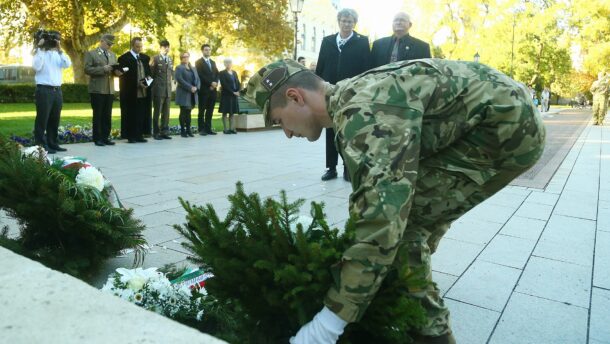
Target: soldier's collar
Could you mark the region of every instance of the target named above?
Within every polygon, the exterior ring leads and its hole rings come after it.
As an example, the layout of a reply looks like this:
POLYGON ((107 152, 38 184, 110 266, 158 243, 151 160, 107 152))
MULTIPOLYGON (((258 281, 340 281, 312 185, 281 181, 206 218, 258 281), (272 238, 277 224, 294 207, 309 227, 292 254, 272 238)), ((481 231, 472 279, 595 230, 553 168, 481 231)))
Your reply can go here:
POLYGON ((330 110, 335 107, 333 106, 335 105, 331 104, 333 101, 333 97, 337 88, 337 86, 324 81, 323 88, 324 86, 326 105, 326 109, 328 113, 331 118, 334 118, 334 113, 330 110))

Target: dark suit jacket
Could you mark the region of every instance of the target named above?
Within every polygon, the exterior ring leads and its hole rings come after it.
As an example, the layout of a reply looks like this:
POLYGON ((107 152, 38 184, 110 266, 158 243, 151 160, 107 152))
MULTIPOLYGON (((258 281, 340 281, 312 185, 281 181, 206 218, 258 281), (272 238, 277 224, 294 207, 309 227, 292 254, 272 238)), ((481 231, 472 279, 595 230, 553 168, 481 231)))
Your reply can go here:
POLYGON ((219 73, 220 84, 222 88, 221 93, 222 95, 235 96, 232 92, 236 92, 240 90, 240 82, 237 74, 233 69, 232 72, 235 78, 235 86, 232 82, 231 77, 228 72, 229 71, 224 70, 219 73))
MULTIPOLYGON (((409 35, 406 35, 400 39, 398 51, 398 61, 418 59, 431 57, 430 49, 429 45, 425 42, 409 35)), ((395 40, 394 36, 389 36, 374 41, 371 53, 372 57, 372 64, 371 69, 389 63, 395 40)))
MULTIPOLYGON (((140 81, 137 76, 137 61, 130 50, 118 58, 118 62, 121 68, 128 66, 129 70, 119 77, 119 83, 120 89, 119 94, 120 98, 121 118, 121 136, 125 138, 134 136, 138 131, 133 128, 128 128, 128 121, 125 120, 129 116, 135 116, 139 113, 143 113, 144 117, 144 127, 142 131, 145 132, 148 130, 148 123, 145 119, 151 116, 152 106, 151 88, 147 87, 146 97, 144 103, 144 109, 138 109, 137 106, 138 103, 137 92, 138 85, 140 81)), ((144 68, 144 72, 145 76, 151 76, 150 63, 150 57, 140 52, 139 56, 144 68)))
POLYGON ((201 83, 201 87, 200 92, 205 93, 216 92, 211 90, 210 91, 211 82, 218 82, 218 75, 219 73, 215 62, 210 59, 211 71, 206 62, 201 58, 195 62, 195 66, 201 83))
POLYGON ((316 74, 326 81, 334 84, 341 80, 355 76, 369 69, 370 61, 370 51, 368 37, 361 35, 354 31, 353 35, 343 47, 340 53, 337 46, 336 37, 338 33, 324 37, 322 41, 316 67, 316 74))

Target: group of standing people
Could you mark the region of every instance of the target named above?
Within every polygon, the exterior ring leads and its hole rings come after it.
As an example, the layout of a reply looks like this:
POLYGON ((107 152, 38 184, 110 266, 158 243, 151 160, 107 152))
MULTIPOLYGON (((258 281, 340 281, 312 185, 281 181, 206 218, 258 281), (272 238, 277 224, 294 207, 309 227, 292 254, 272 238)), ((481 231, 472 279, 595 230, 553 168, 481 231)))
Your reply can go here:
POLYGON ((90 76, 89 89, 93 114, 93 137, 96 146, 114 145, 109 138, 110 134, 114 77, 119 77, 121 112, 121 137, 127 139, 129 143, 147 142, 144 136, 151 135, 155 140, 172 139, 169 135, 169 116, 172 88, 172 82, 176 83, 175 103, 180 107, 179 123, 181 137, 193 137, 191 126, 191 112, 196 106, 199 110, 197 123, 199 135, 217 135, 212 129, 212 117, 217 97, 218 86, 222 87, 220 110, 223 115, 224 134, 236 133, 233 115, 239 112, 237 98, 240 86, 237 74, 232 69, 232 63, 230 59, 225 60, 225 70, 219 72, 215 62, 211 58, 211 46, 207 44, 202 45, 201 49, 203 57, 196 61, 195 66, 190 63, 190 53, 181 52, 179 64, 174 68, 174 63, 169 54, 170 43, 163 39, 159 44, 159 54, 152 57, 142 53, 142 39, 138 37, 133 38, 130 43, 131 49, 117 59, 110 49, 114 42, 114 35, 103 35, 97 48, 87 53, 85 59, 85 73, 90 76))
MULTIPOLYGON (((409 35, 409 30, 412 25, 409 15, 403 12, 396 14, 392 22, 393 36, 381 38, 373 42, 372 50, 370 47, 368 37, 357 33, 354 28, 358 21, 358 13, 352 9, 344 9, 338 12, 337 17, 339 32, 323 38, 315 70, 315 74, 331 84, 335 84, 342 80, 353 77, 367 70, 393 62, 431 57, 429 45, 423 41, 409 35)), ((338 177, 337 168, 339 155, 335 143, 336 136, 333 128, 326 128, 326 170, 320 179, 327 181, 338 177)), ((347 182, 349 177, 344 163, 343 177, 347 182)))

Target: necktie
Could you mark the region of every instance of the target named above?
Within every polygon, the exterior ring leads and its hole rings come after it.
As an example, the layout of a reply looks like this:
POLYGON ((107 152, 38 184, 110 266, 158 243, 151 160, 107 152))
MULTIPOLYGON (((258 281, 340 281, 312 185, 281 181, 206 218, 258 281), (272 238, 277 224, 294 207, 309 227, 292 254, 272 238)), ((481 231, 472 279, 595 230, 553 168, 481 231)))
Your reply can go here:
POLYGON ((347 40, 345 39, 340 39, 338 44, 338 48, 340 52, 345 44, 346 44, 347 40))
POLYGON ((104 55, 108 64, 109 60, 109 59, 107 51, 103 50, 104 55))
POLYGON ((211 71, 211 64, 209 59, 205 60, 205 61, 211 71))
POLYGON ((398 60, 398 56, 399 40, 397 39, 394 44, 392 52, 390 58, 390 62, 395 62, 398 60))

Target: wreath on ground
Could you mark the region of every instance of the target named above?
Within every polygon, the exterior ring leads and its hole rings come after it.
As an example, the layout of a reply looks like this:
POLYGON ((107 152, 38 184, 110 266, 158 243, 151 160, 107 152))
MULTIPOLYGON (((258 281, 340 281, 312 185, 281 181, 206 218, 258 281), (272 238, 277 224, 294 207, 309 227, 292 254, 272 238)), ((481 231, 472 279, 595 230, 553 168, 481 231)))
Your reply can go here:
POLYGON ((19 234, 15 237, 9 236, 8 228, 4 228, 0 234, 0 245, 52 268, 69 274, 84 280, 89 280, 98 270, 104 261, 119 254, 123 249, 135 249, 134 265, 142 262, 146 242, 142 235, 145 226, 133 216, 133 210, 123 208, 110 182, 94 167, 83 158, 73 157, 50 159, 42 148, 37 146, 25 149, 13 141, 0 136, 0 209, 5 211, 9 216, 16 219, 19 225, 19 234))

